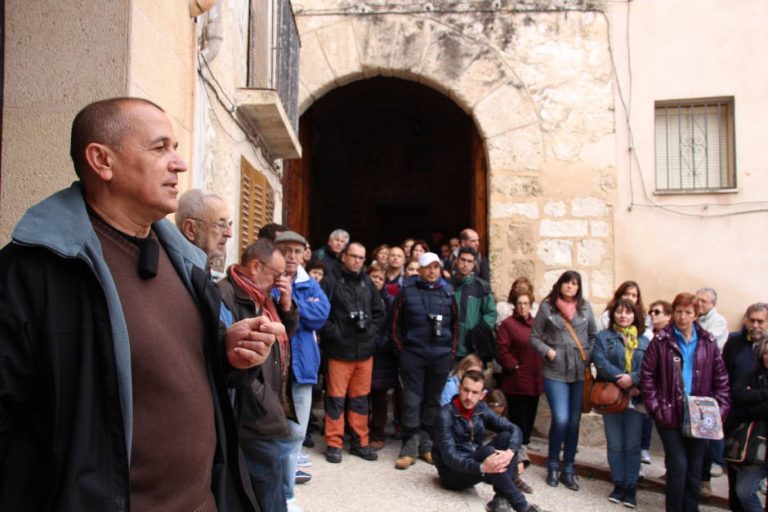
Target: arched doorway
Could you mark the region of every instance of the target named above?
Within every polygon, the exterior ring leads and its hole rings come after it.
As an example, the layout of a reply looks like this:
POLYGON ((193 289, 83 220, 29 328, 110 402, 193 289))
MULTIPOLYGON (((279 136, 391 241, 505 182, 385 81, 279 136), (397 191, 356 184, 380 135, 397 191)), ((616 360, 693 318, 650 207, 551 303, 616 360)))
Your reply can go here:
POLYGON ((288 162, 284 178, 284 220, 290 227, 309 234, 310 241, 316 246, 323 244, 332 229, 342 227, 369 248, 381 243, 398 243, 406 237, 423 238, 431 243, 433 232, 440 231, 451 237, 467 226, 473 226, 486 242, 486 164, 485 153, 473 120, 449 98, 419 83, 395 78, 378 77, 355 82, 331 91, 316 102, 300 118, 300 136, 304 154, 302 160, 288 162))

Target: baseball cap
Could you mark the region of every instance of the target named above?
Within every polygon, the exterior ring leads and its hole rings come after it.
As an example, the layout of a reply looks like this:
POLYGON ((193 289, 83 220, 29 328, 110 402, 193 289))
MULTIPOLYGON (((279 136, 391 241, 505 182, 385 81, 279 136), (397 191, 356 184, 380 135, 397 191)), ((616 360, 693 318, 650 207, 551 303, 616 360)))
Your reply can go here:
POLYGON ((419 267, 425 267, 435 262, 438 262, 442 268, 442 263, 439 257, 435 253, 431 252, 424 253, 419 259, 419 267))

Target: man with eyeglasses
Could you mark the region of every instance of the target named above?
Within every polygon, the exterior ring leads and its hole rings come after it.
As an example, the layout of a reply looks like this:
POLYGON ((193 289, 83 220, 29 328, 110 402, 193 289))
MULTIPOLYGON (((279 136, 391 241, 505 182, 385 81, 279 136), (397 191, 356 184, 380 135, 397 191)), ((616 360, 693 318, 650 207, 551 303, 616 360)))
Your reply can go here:
POLYGON ((322 347, 327 360, 325 419, 326 461, 339 464, 342 460, 343 439, 345 428, 345 399, 348 405, 347 417, 352 433, 350 453, 370 461, 377 460, 377 453, 369 446, 368 399, 371 389, 374 345, 384 324, 384 306, 378 291, 363 268, 366 255, 365 246, 352 242, 341 251, 341 266, 323 279, 322 285, 331 303, 331 313, 321 332, 322 347))
POLYGON ((480 244, 479 235, 474 229, 466 228, 460 232, 459 239, 459 247, 453 250, 445 263, 445 269, 442 275, 448 280, 451 276, 451 272, 455 270, 456 262, 458 258, 458 253, 459 249, 465 247, 472 248, 477 253, 475 264, 472 271, 478 276, 488 282, 490 281, 490 271, 488 262, 479 251, 480 244))
POLYGON ((263 511, 283 512, 287 510, 287 501, 283 482, 285 477, 293 478, 293 474, 284 477, 288 456, 285 446, 290 437, 290 421, 297 421, 289 379, 292 355, 289 337, 295 332, 299 317, 299 313, 293 302, 291 280, 285 275, 286 261, 280 250, 269 239, 260 239, 244 249, 239 264, 232 264, 227 270, 227 277, 217 283, 225 306, 236 320, 264 316, 275 322, 282 322, 287 334, 278 336, 266 360, 259 368, 249 371, 247 377, 228 383, 235 390, 234 405, 241 447, 244 452, 257 500, 263 511), (273 289, 278 299, 274 301, 270 293, 273 289))
POLYGON ((179 230, 191 243, 205 252, 207 256, 207 268, 209 272, 213 267, 222 271, 226 260, 226 246, 228 239, 232 237, 232 222, 226 202, 218 195, 198 189, 190 189, 179 198, 179 208, 175 214, 175 221, 179 230))

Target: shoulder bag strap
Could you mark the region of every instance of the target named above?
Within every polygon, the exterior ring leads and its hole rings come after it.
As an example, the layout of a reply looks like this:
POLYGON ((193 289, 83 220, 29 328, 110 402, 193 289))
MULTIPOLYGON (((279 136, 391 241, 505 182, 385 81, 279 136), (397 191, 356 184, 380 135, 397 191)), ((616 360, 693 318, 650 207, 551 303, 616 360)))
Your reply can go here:
POLYGON ((577 335, 576 334, 569 320, 563 317, 564 323, 575 343, 580 353, 582 360, 586 363, 587 359, 585 353, 577 335))

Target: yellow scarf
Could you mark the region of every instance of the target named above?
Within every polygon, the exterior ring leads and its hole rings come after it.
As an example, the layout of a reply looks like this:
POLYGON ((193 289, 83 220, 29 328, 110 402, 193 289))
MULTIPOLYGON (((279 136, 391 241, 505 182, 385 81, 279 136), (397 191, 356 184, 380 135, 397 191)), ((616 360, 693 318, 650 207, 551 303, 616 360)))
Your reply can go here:
POLYGON ((621 335, 624 340, 626 348, 625 357, 625 372, 630 373, 632 369, 632 359, 634 351, 638 345, 638 337, 637 328, 634 324, 628 327, 624 328, 616 326, 615 330, 621 335))

